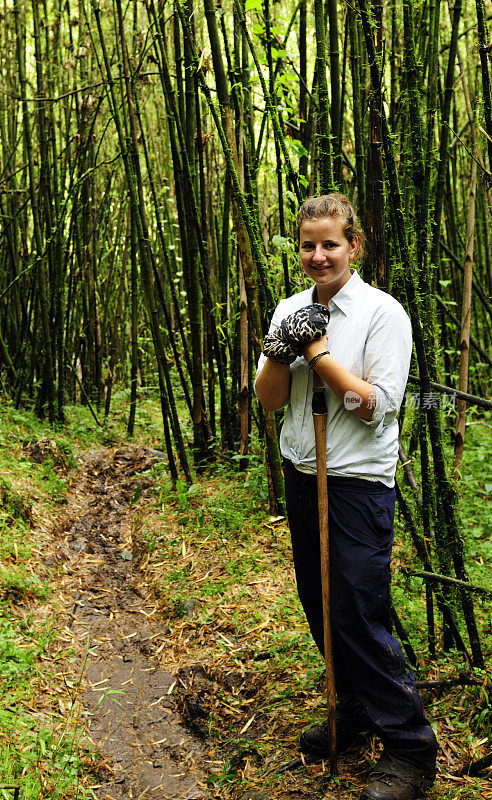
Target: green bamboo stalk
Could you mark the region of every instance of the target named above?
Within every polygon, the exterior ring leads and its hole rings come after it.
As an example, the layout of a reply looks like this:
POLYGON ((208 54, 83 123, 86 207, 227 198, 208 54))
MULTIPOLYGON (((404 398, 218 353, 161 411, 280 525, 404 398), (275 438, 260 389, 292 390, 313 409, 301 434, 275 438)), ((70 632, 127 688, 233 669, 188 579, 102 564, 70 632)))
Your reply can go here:
POLYGON ((352 84, 352 100, 355 159, 358 199, 358 209, 361 220, 366 220, 366 191, 365 164, 363 140, 363 116, 361 102, 360 67, 360 57, 356 24, 356 15, 355 10, 350 4, 347 9, 350 41, 350 53, 352 84))
POLYGON ((326 73, 326 33, 323 0, 314 0, 316 54, 315 69, 317 84, 317 131, 316 135, 317 155, 317 191, 321 194, 327 194, 335 188, 334 183, 329 120, 329 97, 326 73))
POLYGON ((489 159, 489 171, 492 172, 492 108, 491 89, 488 62, 490 47, 488 40, 485 22, 485 17, 484 0, 476 0, 477 23, 480 60, 482 80, 483 108, 486 132, 487 132, 487 147, 489 159))
MULTIPOLYGON (((425 542, 420 535, 410 508, 397 482, 395 485, 398 504, 411 537, 418 556, 422 562, 425 571, 429 573, 434 573, 428 556, 425 542)), ((466 655, 469 661, 471 660, 456 623, 454 619, 453 613, 447 601, 439 590, 435 590, 435 594, 438 607, 452 635, 458 649, 466 655)), ((435 646, 433 625, 431 621, 429 631, 429 649, 432 654, 435 646)))
MULTIPOLYGON (((253 261, 249 255, 251 251, 255 260, 261 260, 261 255, 252 218, 246 205, 244 195, 241 188, 238 175, 237 154, 230 105, 224 116, 225 130, 220 117, 220 114, 212 100, 210 90, 204 78, 196 51, 191 47, 194 61, 201 87, 214 121, 221 143, 225 160, 233 189, 233 214, 240 252, 244 254, 243 265, 250 318, 253 347, 256 360, 261 352, 262 334, 262 323, 253 271, 253 261)), ((265 420, 267 449, 276 499, 281 508, 283 501, 283 482, 280 464, 280 454, 274 420, 272 414, 265 414, 265 420)), ((178 11, 185 37, 191 42, 186 19, 182 10, 178 5, 178 11)))
MULTIPOLYGON (((141 139, 153 204, 156 226, 161 245, 161 253, 169 285, 176 320, 177 320, 183 346, 183 358, 188 370, 188 374, 191 374, 191 361, 189 351, 189 345, 186 339, 180 310, 174 287, 160 211, 160 205, 155 184, 147 139, 144 129, 139 100, 135 94, 135 109, 140 128, 141 139)), ((191 414, 192 404, 185 375, 181 363, 181 358, 178 352, 171 319, 164 294, 163 286, 154 258, 152 258, 153 273, 161 308, 164 314, 168 335, 179 376, 186 404, 191 414)))
MULTIPOLYGON (((187 281, 187 299, 189 311, 190 338, 193 355, 191 376, 192 390, 192 414, 194 437, 194 450, 195 466, 203 470, 211 457, 211 440, 205 413, 203 375, 203 321, 202 294, 200 286, 198 252, 199 240, 202 244, 202 251, 207 249, 207 242, 203 238, 203 232, 200 225, 201 216, 199 200, 195 199, 197 194, 196 145, 197 133, 196 80, 192 49, 195 45, 195 36, 192 5, 190 1, 185 8, 189 21, 187 32, 184 38, 185 106, 186 112, 185 143, 190 175, 190 182, 193 186, 194 198, 187 191, 183 194, 186 225, 187 255, 183 261, 183 267, 187 281)), ((215 41, 211 38, 212 53, 214 57, 215 41)), ((205 3, 205 15, 208 7, 205 3)), ((206 257, 208 266, 208 251, 206 257)))
MULTIPOLYGON (((467 237, 466 254, 462 298, 462 313, 460 339, 459 390, 466 393, 468 391, 469 355, 471 319, 473 267, 475 219, 477 179, 477 160, 473 157, 472 162, 469 196, 467 224, 467 237)), ((464 444, 466 417, 466 402, 459 398, 458 403, 454 445, 453 472, 454 480, 458 479, 464 448, 464 444)))
MULTIPOLYGON (((380 90, 372 82, 369 98, 369 142, 368 163, 366 176, 367 180, 367 192, 366 226, 368 231, 370 245, 369 249, 370 267, 368 271, 378 288, 387 290, 388 283, 385 236, 384 192, 381 132, 382 98, 380 90)), ((375 39, 375 49, 379 58, 382 53, 383 42, 382 31, 382 15, 383 9, 381 0, 372 0, 373 22, 373 35, 375 39)))
POLYGON ((423 309, 425 325, 432 340, 433 321, 431 287, 431 280, 428 264, 429 232, 429 194, 426 179, 423 120, 421 116, 422 98, 422 86, 417 62, 414 32, 413 7, 409 0, 404 0, 403 7, 404 31, 404 76, 408 94, 407 103, 412 143, 410 152, 411 166, 411 173, 415 195, 414 199, 417 267, 419 276, 418 286, 423 298, 423 309))
MULTIPOLYGON (((106 380, 106 394, 104 408, 104 418, 106 423, 108 419, 110 410, 115 368, 117 360, 117 355, 119 340, 119 330, 121 326, 122 309, 126 270, 128 257, 128 246, 129 232, 127 232, 125 244, 121 260, 121 269, 118 284, 118 290, 114 315, 112 322, 109 326, 110 339, 109 352, 109 361, 108 372, 106 380)), ((101 338, 106 341, 106 335, 101 338)))
POLYGON ((299 75, 300 79, 299 92, 300 140, 307 153, 299 159, 299 172, 306 182, 307 179, 308 163, 308 155, 310 143, 307 139, 306 133, 307 113, 307 84, 308 80, 307 75, 307 0, 301 0, 299 11, 299 75))
MULTIPOLYGON (((138 341, 138 279, 136 226, 133 213, 130 206, 130 247, 131 269, 130 283, 131 301, 131 361, 130 384, 130 403, 127 430, 128 437, 133 437, 136 416, 137 400, 137 395, 138 341)), ((170 464, 170 468, 172 480, 177 479, 177 471, 172 446, 168 451, 173 455, 170 464)))
POLYGON ((38 271, 39 275, 39 297, 44 344, 43 351, 43 381, 42 390, 38 399, 38 412, 42 413, 42 403, 46 394, 49 421, 53 424, 55 419, 54 400, 54 393, 51 326, 49 311, 50 294, 45 262, 41 255, 43 251, 42 227, 35 187, 37 182, 34 173, 34 161, 32 140, 27 99, 27 84, 24 60, 22 56, 21 45, 23 38, 23 32, 21 28, 19 7, 17 3, 13 9, 16 34, 16 50, 21 96, 22 117, 24 140, 26 151, 29 180, 29 186, 36 252, 39 259, 38 271))
MULTIPOLYGON (((196 240, 200 255, 200 272, 201 286, 207 311, 210 315, 211 329, 215 356, 217 363, 221 397, 221 401, 227 409, 227 390, 225 382, 226 369, 223 363, 222 352, 219 344, 215 321, 212 314, 213 303, 210 291, 208 250, 202 238, 199 220, 200 218, 194 185, 183 131, 176 110, 176 105, 166 56, 161 43, 161 51, 160 71, 165 96, 173 119, 180 147, 179 161, 183 171, 184 182, 188 195, 187 200, 190 204, 189 217, 189 223, 195 226, 196 240)), ((197 61, 192 38, 188 30, 186 30, 187 44, 195 65, 197 61)), ((186 236, 182 230, 182 247, 187 247, 186 236)), ((227 430, 226 435, 227 441, 232 444, 231 432, 227 430)), ((185 18, 180 9, 178 15, 183 25, 185 18)), ((176 183, 176 192, 181 191, 181 187, 176 183)), ((229 421, 229 414, 224 417, 229 421)), ((170 128, 170 133, 172 141, 172 129, 170 128)), ((157 22, 154 9, 154 18, 157 22)), ((181 226, 184 221, 180 220, 181 226)), ((177 148, 175 150, 177 158, 177 148)))
MULTIPOLYGON (((248 260, 247 254, 250 250, 256 268, 263 258, 253 218, 248 208, 245 197, 240 185, 237 167, 234 158, 237 160, 233 127, 233 121, 230 113, 226 114, 227 131, 222 123, 219 112, 212 100, 210 90, 206 83, 200 67, 200 62, 196 51, 192 50, 195 66, 202 90, 213 118, 221 143, 225 160, 233 188, 233 196, 237 209, 234 215, 234 220, 240 248, 243 254, 243 263, 248 260)), ((253 322, 253 337, 255 357, 259 357, 261 350, 262 332, 261 315, 257 301, 256 288, 253 275, 253 261, 246 278, 248 297, 251 302, 249 306, 250 316, 253 322)), ((179 14, 185 36, 188 36, 187 22, 180 7, 178 6, 179 14)))
POLYGON ((257 71, 268 114, 271 120, 274 133, 281 149, 287 174, 293 190, 298 202, 301 202, 301 193, 298 184, 297 174, 292 165, 285 142, 285 138, 281 129, 276 108, 272 97, 267 87, 255 49, 248 31, 245 17, 242 9, 239 0, 233 0, 237 9, 240 23, 257 71))
MULTIPOLYGON (((107 53, 100 17, 101 11, 96 0, 92 0, 92 8, 94 13, 106 75, 106 85, 108 97, 121 148, 132 206, 135 212, 135 216, 142 274, 142 280, 149 316, 158 366, 163 423, 166 418, 170 420, 182 470, 187 481, 191 483, 192 479, 175 406, 155 304, 149 251, 150 243, 145 216, 141 182, 136 145, 137 137, 135 120, 133 114, 133 101, 120 0, 116 0, 117 5, 119 32, 122 47, 124 75, 126 84, 130 129, 130 138, 126 138, 122 125, 114 91, 114 83, 107 53)), ((172 449, 166 433, 166 424, 164 423, 169 462, 172 458, 172 449)))
MULTIPOLYGON (((278 109, 278 100, 275 85, 275 73, 272 56, 272 38, 269 0, 264 0, 264 11, 266 42, 267 61, 269 74, 269 92, 274 104, 278 109)), ((274 138, 278 203, 279 223, 279 232, 282 237, 286 239, 287 234, 285 218, 283 181, 283 171, 281 159, 280 145, 277 137, 274 138)), ((283 250, 281 254, 284 279, 285 293, 287 297, 291 295, 287 252, 283 250)))
POLYGON ((331 91, 330 113, 331 117, 331 150, 333 158, 333 184, 340 187, 342 178, 342 151, 341 147, 342 137, 342 116, 341 93, 339 41, 338 20, 339 13, 337 0, 327 0, 327 9, 329 36, 330 87, 331 91))
MULTIPOLYGON (((430 258, 432 267, 434 271, 438 262, 441 222, 448 162, 449 123, 451 110, 451 104, 454 94, 456 53, 462 8, 462 0, 455 0, 452 18, 452 28, 445 82, 443 103, 441 117, 440 139, 437 177, 436 182, 434 207, 431 221, 432 233, 431 251, 430 258)), ((431 288, 434 282, 431 275, 431 288)))
MULTIPOLYGON (((409 252, 395 157, 393 150, 393 144, 383 110, 382 119, 382 137, 391 196, 397 228, 399 249, 402 261, 405 284, 421 380, 424 392, 430 392, 429 362, 422 329, 420 306, 414 283, 414 271, 409 252)), ((439 507, 446 524, 446 544, 452 557, 457 579, 468 581, 463 556, 463 544, 459 534, 456 516, 456 495, 446 473, 442 442, 441 427, 437 409, 431 407, 426 409, 433 457, 439 507)), ((372 37, 370 17, 365 0, 357 0, 360 9, 373 86, 381 90, 381 79, 378 58, 372 37)), ((483 668, 483 655, 473 609, 473 602, 468 594, 464 591, 460 594, 474 662, 476 666, 483 668)))

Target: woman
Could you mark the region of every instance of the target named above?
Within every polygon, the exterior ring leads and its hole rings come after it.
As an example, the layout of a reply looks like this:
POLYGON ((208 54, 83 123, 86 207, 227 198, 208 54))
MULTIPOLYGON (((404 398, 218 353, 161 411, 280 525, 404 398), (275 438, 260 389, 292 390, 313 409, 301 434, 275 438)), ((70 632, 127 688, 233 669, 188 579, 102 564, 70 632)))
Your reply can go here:
MULTIPOLYGON (((301 206, 298 217, 299 255, 304 272, 314 281, 314 286, 280 302, 274 314, 259 363, 255 389, 264 408, 270 412, 287 405, 280 441, 284 464, 286 498, 298 592, 315 642, 323 655, 323 641, 315 444, 311 409, 313 370, 324 380, 328 410, 327 425, 327 467, 329 499, 331 610, 337 707, 337 749, 342 751, 368 730, 379 734, 385 749, 361 796, 361 800, 413 800, 434 783, 437 739, 424 715, 413 677, 397 640, 390 635, 390 564, 395 499, 394 478, 398 455, 398 413, 407 380, 412 346, 410 321, 401 305, 393 297, 364 283, 350 263, 362 249, 364 238, 351 203, 341 194, 332 194, 309 199, 301 206)), ((304 754, 321 756, 328 755, 327 723, 305 730, 299 743, 304 754)))

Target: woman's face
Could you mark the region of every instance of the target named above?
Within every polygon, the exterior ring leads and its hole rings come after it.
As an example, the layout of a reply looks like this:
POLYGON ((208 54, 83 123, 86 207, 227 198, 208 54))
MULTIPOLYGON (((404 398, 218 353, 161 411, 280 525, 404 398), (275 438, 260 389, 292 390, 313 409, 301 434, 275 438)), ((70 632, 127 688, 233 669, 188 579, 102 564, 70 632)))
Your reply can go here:
POLYGON ((331 295, 347 282, 350 277, 350 259, 355 255, 358 245, 357 236, 351 244, 344 234, 342 219, 329 217, 318 219, 306 219, 301 223, 299 241, 299 253, 302 267, 308 276, 315 281, 320 290, 323 286, 330 290, 331 295))

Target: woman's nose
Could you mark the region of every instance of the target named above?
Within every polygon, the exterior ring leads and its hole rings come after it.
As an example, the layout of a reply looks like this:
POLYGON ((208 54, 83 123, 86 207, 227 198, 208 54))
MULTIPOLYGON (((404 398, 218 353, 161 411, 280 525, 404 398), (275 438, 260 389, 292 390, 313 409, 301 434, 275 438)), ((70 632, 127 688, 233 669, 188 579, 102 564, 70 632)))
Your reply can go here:
POLYGON ((314 255, 314 260, 319 261, 324 261, 325 256, 324 253, 323 249, 321 245, 317 245, 315 248, 314 255))

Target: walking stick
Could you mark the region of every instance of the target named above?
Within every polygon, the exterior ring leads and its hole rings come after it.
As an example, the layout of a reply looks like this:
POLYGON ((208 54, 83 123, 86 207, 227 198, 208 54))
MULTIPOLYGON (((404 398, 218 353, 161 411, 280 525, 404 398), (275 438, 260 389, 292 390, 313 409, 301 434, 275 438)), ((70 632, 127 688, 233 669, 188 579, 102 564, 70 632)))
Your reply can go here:
POLYGON ((324 642, 324 652, 326 671, 329 743, 329 755, 330 771, 332 775, 337 775, 336 734, 335 689, 330 608, 330 571, 329 538, 328 503, 326 457, 326 437, 327 409, 324 388, 324 382, 313 370, 313 393, 312 406, 316 451, 318 503, 320 540, 321 572, 324 642))

